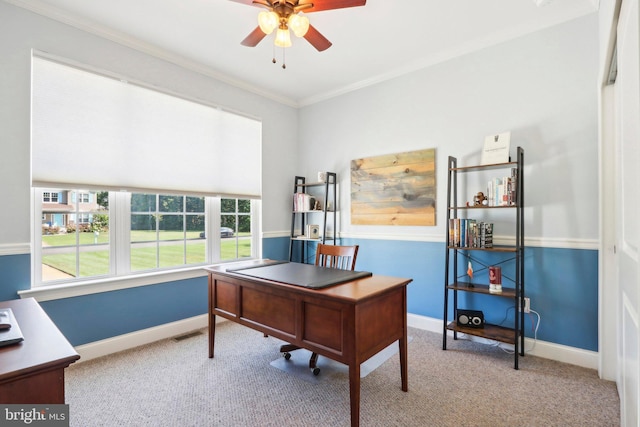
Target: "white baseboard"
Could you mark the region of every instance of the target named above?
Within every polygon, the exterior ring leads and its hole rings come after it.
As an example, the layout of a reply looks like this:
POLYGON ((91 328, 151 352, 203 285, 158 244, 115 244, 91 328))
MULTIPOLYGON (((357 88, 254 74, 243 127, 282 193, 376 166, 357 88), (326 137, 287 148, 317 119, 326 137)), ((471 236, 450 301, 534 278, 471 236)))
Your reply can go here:
MULTIPOLYGON (((78 362, 84 362, 99 357, 129 349, 164 339, 185 334, 208 326, 207 314, 203 314, 198 316, 145 329, 74 347, 81 357, 78 362)), ((222 319, 218 315, 216 319, 222 319)))
MULTIPOLYGON (((74 347, 81 357, 78 362, 86 361, 168 338, 185 334, 203 328, 207 326, 207 314, 198 316, 142 330, 74 347)), ((575 365, 591 369, 598 369, 598 353, 567 346, 526 338, 525 342, 526 354, 532 355, 575 365)), ((443 330, 442 320, 413 314, 408 314, 407 318, 408 326, 441 334, 443 330)), ((227 321, 217 315, 217 322, 227 321)), ((476 340, 482 342, 482 338, 476 340)))
MULTIPOLYGON (((543 341, 525 338, 525 354, 544 358, 592 369, 597 370, 598 366, 599 354, 595 352, 543 341)), ((443 333, 443 326, 442 319, 438 319, 412 314, 407 315, 408 326, 441 334, 443 333)), ((480 338, 471 337, 474 341, 483 342, 489 342, 480 338)))

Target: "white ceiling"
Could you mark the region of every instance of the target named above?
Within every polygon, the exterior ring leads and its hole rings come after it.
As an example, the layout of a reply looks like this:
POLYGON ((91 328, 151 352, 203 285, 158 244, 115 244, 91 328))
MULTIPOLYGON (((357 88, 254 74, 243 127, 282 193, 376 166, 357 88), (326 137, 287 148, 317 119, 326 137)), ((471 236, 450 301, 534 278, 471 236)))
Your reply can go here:
POLYGON ((334 44, 324 52, 317 52, 306 40, 293 38, 293 47, 286 49, 286 69, 281 69, 283 50, 277 47, 275 54, 278 64, 273 64, 274 49, 271 34, 253 49, 239 44, 257 26, 257 14, 262 9, 226 0, 4 0, 11 3, 158 56, 170 61, 293 106, 307 105, 361 87, 390 78, 596 11, 598 0, 368 0, 366 6, 312 13, 308 14, 311 24, 334 44))

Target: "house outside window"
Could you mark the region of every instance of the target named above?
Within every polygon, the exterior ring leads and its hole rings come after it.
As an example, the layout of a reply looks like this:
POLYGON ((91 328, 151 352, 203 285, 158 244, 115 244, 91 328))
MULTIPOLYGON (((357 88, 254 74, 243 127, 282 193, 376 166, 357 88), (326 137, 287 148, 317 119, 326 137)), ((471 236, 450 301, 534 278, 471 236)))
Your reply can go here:
MULTIPOLYGON (((60 194, 64 196, 56 199, 66 203, 43 203, 37 208, 41 211, 40 215, 43 219, 41 233, 38 237, 38 246, 40 250, 36 252, 36 257, 42 266, 40 274, 42 282, 69 278, 92 277, 106 276, 110 271, 109 215, 108 206, 104 197, 105 204, 83 204, 73 201, 81 199, 77 190, 45 190, 43 194, 42 200, 51 200, 51 196, 47 199, 46 194, 60 194)), ((98 201, 98 196, 93 198, 98 201)))

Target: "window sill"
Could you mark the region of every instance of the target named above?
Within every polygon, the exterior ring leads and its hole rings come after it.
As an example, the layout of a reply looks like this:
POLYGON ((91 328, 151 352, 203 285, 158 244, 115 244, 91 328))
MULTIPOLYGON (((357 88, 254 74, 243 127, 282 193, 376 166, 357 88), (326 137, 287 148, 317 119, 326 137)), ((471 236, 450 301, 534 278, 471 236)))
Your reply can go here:
POLYGON ((149 273, 132 276, 111 278, 96 280, 90 280, 65 284, 61 284, 46 286, 41 286, 27 290, 17 292, 21 298, 34 298, 38 301, 44 301, 61 299, 131 288, 194 278, 207 276, 203 266, 199 266, 177 270, 149 273))

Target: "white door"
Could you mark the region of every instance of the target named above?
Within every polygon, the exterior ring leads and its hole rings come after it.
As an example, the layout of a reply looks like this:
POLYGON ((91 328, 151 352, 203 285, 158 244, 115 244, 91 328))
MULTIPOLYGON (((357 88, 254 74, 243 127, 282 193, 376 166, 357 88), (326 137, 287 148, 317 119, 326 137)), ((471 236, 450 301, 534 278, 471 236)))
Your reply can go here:
POLYGON ((639 421, 640 347, 639 309, 640 305, 640 277, 639 273, 640 251, 640 215, 638 211, 640 192, 640 41, 638 0, 623 0, 617 28, 618 72, 615 87, 616 104, 617 186, 616 191, 618 274, 619 294, 618 292, 619 370, 618 385, 621 397, 621 425, 626 426, 637 426, 639 421))

